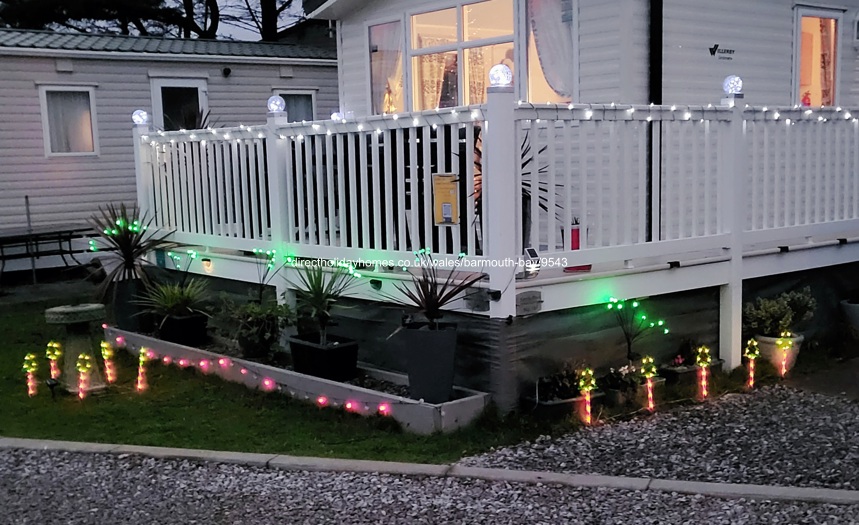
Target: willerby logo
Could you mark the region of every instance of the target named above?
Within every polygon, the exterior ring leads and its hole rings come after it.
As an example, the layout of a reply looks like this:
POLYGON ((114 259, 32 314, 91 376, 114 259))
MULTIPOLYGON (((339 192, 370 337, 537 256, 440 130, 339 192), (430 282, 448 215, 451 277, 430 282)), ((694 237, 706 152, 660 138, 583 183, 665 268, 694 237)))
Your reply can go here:
POLYGON ((732 56, 735 52, 735 50, 731 49, 720 48, 718 42, 708 49, 711 56, 716 57, 721 60, 732 60, 732 56))

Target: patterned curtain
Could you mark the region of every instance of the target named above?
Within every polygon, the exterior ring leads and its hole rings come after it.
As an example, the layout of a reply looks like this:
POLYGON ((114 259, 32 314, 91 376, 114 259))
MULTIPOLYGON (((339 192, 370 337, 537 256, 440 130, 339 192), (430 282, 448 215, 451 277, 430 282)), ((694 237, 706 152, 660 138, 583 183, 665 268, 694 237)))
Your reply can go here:
POLYGON ((484 68, 484 59, 483 50, 479 48, 466 51, 468 52, 469 83, 469 96, 468 100, 471 104, 484 103, 485 99, 486 91, 485 87, 487 74, 484 68))
POLYGON ((836 20, 829 18, 819 18, 821 41, 821 104, 827 106, 834 105, 834 66, 835 60, 833 45, 833 36, 835 33, 835 28, 836 20))
MULTIPOLYGON (((438 107, 444 78, 445 64, 445 59, 446 55, 443 53, 438 53, 418 56, 419 67, 417 73, 417 84, 421 89, 415 94, 418 99, 418 109, 432 109, 438 107)), ((428 47, 446 44, 452 42, 448 39, 431 37, 422 37, 420 47, 428 47)))

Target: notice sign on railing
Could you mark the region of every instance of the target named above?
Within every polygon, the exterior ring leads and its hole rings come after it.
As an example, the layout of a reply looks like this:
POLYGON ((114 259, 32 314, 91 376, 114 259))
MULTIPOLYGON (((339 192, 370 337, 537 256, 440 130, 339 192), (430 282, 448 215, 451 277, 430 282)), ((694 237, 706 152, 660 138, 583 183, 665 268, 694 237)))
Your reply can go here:
POLYGON ((447 174, 433 174, 434 219, 435 225, 439 226, 448 225, 455 225, 459 224, 459 177, 455 174, 445 173, 447 174))

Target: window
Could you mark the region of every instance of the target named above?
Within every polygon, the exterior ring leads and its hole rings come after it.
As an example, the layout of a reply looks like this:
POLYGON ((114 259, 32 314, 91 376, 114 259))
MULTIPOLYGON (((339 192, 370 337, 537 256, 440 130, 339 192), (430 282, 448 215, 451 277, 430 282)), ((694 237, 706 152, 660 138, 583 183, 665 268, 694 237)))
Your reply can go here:
POLYGON ((419 110, 485 103, 488 84, 488 72, 493 65, 505 63, 513 70, 513 0, 488 0, 483 2, 463 4, 455 7, 412 15, 410 19, 410 58, 413 110, 419 110))
POLYGON ((573 44, 573 9, 572 0, 562 0, 546 1, 530 0, 526 3, 528 31, 527 65, 528 73, 527 100, 537 103, 561 103, 573 101, 576 56, 573 44))
POLYGON ((812 9, 798 9, 797 28, 798 41, 796 47, 796 102, 804 106, 831 106, 836 104, 837 86, 837 60, 841 12, 812 9))
POLYGON ((94 87, 82 87, 41 86, 40 94, 46 155, 77 155, 98 154, 96 138, 97 134, 94 116, 94 87))
POLYGON ((370 73, 372 110, 374 114, 385 114, 404 111, 403 88, 402 35, 402 25, 400 21, 370 26, 369 31, 370 73))
POLYGON ((286 104, 285 109, 287 116, 289 122, 311 121, 315 119, 315 91, 302 91, 286 90, 284 91, 275 91, 275 94, 281 96, 284 100, 286 104))
POLYGON ((208 116, 207 85, 205 79, 151 79, 155 126, 166 131, 172 131, 182 129, 198 129, 205 128, 208 124, 208 116))

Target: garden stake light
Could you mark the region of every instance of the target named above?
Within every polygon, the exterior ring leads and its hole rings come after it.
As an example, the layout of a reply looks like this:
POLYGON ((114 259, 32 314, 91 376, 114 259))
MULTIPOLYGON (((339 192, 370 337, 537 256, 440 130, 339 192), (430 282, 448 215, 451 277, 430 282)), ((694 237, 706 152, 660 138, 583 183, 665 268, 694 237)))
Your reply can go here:
POLYGON ((116 380, 116 373, 113 361, 114 353, 113 349, 109 343, 105 341, 100 342, 101 350, 101 354, 103 358, 106 379, 108 383, 114 383, 116 380))
POLYGON ((81 400, 85 398, 87 390, 89 386, 89 377, 92 366, 92 359, 88 354, 82 353, 77 357, 76 368, 79 374, 78 379, 78 396, 81 400))
POLYGON ((49 361, 50 365, 50 375, 51 379, 58 379, 61 374, 58 362, 62 354, 60 343, 51 340, 47 345, 46 353, 46 357, 49 361))
POLYGON ((786 331, 781 333, 780 338, 776 342, 777 348, 781 351, 782 355, 780 374, 783 379, 786 376, 787 370, 788 353, 791 349, 792 345, 790 338, 793 337, 791 333, 786 331))
POLYGON ((27 379, 27 384, 28 396, 31 397, 35 396, 37 392, 37 386, 36 373, 38 368, 38 364, 36 355, 32 353, 28 353, 24 358, 23 371, 25 372, 27 379))
POLYGON ((139 352, 139 357, 138 372, 136 384, 136 390, 140 393, 148 388, 146 377, 146 364, 149 359, 149 351, 145 348, 141 348, 139 352))
POLYGON ((657 371, 653 357, 647 356, 642 359, 641 368, 641 372, 645 379, 645 383, 647 395, 647 409, 651 412, 655 411, 655 406, 653 390, 654 387, 653 382, 653 378, 657 375, 657 371))
POLYGON ((760 356, 760 352, 757 341, 751 338, 747 343, 744 355, 748 360, 748 381, 747 385, 749 389, 754 388, 755 378, 755 360, 760 356))
POLYGON ((699 368, 699 394, 701 399, 706 399, 708 396, 708 374, 712 359, 710 353, 710 349, 706 346, 699 346, 696 350, 696 364, 699 368))
POLYGON ((593 370, 589 368, 586 368, 580 372, 579 385, 579 390, 584 394, 585 400, 585 410, 584 423, 588 426, 592 424, 591 391, 596 388, 596 383, 593 370))

